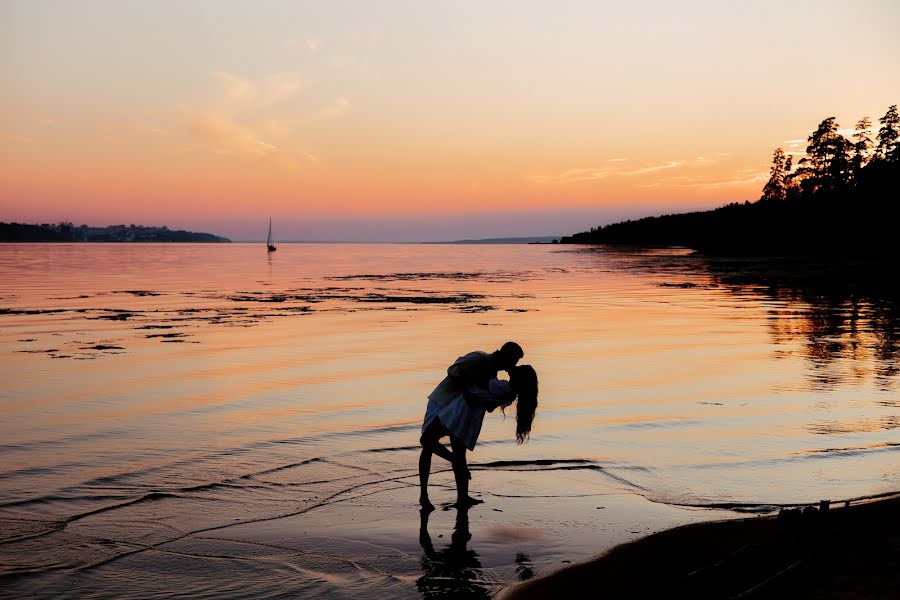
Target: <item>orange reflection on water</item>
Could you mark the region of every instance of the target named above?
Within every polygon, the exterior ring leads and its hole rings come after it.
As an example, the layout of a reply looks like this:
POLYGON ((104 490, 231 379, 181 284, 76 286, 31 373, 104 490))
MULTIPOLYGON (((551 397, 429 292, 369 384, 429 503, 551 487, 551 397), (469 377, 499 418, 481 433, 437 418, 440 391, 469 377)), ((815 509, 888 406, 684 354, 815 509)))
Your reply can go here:
MULTIPOLYGON (((206 480, 210 470, 237 476, 254 466, 288 464, 304 456, 337 457, 361 467, 375 456, 382 470, 412 467, 426 397, 455 357, 473 349, 493 350, 509 338, 519 342, 540 375, 541 399, 532 439, 525 447, 513 444, 514 415, 488 414, 473 461, 587 459, 657 497, 780 500, 836 488, 797 458, 826 447, 883 448, 896 424, 892 351, 893 305, 880 300, 819 300, 797 288, 734 283, 731 265, 708 264, 682 251, 637 252, 573 251, 549 246, 281 245, 277 256, 268 256, 255 244, 159 246, 45 245, 0 247, 2 376, 9 382, 1 409, 13 469, 49 468, 55 475, 12 477, 5 492, 10 498, 77 488, 77 482, 128 471, 144 486, 166 481, 206 480), (59 451, 79 459, 66 467, 59 451)), ((849 475, 844 484, 848 496, 881 489, 893 477, 889 451, 827 457, 826 463, 849 475)))

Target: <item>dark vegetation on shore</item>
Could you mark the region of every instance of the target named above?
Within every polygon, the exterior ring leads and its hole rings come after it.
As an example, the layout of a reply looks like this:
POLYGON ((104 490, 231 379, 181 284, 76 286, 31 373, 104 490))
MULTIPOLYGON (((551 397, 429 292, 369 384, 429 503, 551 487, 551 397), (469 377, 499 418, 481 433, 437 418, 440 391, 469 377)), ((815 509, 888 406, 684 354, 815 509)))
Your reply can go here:
POLYGON ((154 242, 229 243, 229 239, 211 234, 168 229, 167 227, 152 227, 132 225, 116 225, 105 227, 90 227, 86 225, 75 226, 71 223, 47 224, 36 225, 0 222, 0 242, 154 242))
POLYGON ((894 104, 879 121, 881 125, 873 141, 871 120, 867 117, 858 121, 850 139, 841 134, 834 116, 823 120, 809 137, 805 155, 794 166, 793 157, 780 148, 775 150, 769 180, 763 189, 761 198, 755 202, 733 203, 714 210, 661 216, 612 224, 562 238, 562 243, 655 245, 680 245, 711 253, 772 255, 783 254, 847 256, 897 255, 897 217, 900 212, 900 114, 894 104))

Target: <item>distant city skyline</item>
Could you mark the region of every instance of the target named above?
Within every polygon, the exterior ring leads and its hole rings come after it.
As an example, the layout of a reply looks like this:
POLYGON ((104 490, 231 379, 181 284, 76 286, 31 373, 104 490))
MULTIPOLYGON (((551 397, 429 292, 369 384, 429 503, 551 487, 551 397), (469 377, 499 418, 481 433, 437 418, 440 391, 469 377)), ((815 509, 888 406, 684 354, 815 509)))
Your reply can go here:
POLYGON ((848 131, 861 116, 876 119, 900 99, 900 4, 876 0, 854 3, 822 1, 732 3, 647 1, 638 3, 554 2, 429 3, 407 2, 115 2, 98 0, 70 3, 11 0, 0 7, 0 221, 162 225, 246 240, 264 239, 269 216, 279 240, 428 241, 568 234, 621 219, 707 208, 760 197, 774 147, 800 153, 817 122, 832 115, 848 131))

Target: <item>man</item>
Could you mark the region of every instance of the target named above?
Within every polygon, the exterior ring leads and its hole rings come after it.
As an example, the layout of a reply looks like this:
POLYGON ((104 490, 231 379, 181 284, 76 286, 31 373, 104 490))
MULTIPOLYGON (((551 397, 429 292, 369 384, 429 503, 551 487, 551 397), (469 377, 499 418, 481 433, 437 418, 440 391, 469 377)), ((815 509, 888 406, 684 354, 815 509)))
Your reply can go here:
POLYGON ((513 342, 507 342, 500 349, 490 353, 475 351, 458 358, 447 370, 447 375, 428 397, 428 402, 420 440, 422 447, 419 463, 421 493, 419 502, 424 510, 429 511, 435 509, 428 498, 427 489, 432 453, 452 463, 457 487, 457 506, 474 504, 481 502, 468 496, 468 482, 470 475, 465 460, 466 447, 456 436, 452 435, 442 423, 438 415, 461 395, 470 406, 481 405, 492 411, 498 404, 488 404, 471 392, 472 388, 487 390, 491 380, 496 378, 499 370, 510 371, 524 355, 520 346, 513 342), (438 441, 446 435, 450 435, 452 452, 438 441))

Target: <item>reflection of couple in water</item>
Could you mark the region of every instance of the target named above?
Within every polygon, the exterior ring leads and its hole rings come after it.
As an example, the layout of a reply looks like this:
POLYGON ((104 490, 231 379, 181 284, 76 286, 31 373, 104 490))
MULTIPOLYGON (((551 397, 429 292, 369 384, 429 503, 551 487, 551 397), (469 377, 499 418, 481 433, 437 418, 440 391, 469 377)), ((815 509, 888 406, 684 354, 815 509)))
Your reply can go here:
POLYGON ((420 441, 422 448, 419 463, 421 493, 420 504, 425 512, 435 509, 426 492, 433 453, 451 463, 457 487, 457 507, 462 508, 482 502, 468 495, 468 485, 471 475, 466 463, 466 451, 474 449, 486 411, 490 412, 499 407, 505 408, 517 400, 516 419, 516 440, 520 444, 528 439, 537 406, 538 382, 534 369, 530 365, 515 366, 524 355, 520 346, 513 342, 508 342, 491 354, 484 352, 472 352, 457 359, 447 370, 447 375, 429 396, 420 441), (451 450, 447 449, 439 440, 449 435, 451 450), (497 379, 500 370, 508 372, 509 381, 497 379))
POLYGON ((486 600, 491 598, 488 582, 484 581, 483 569, 477 552, 466 546, 472 535, 469 530, 468 507, 457 508, 456 521, 449 545, 441 549, 435 549, 428 529, 429 511, 421 511, 419 541, 423 551, 421 562, 423 575, 416 580, 416 585, 424 598, 482 598, 486 600))

